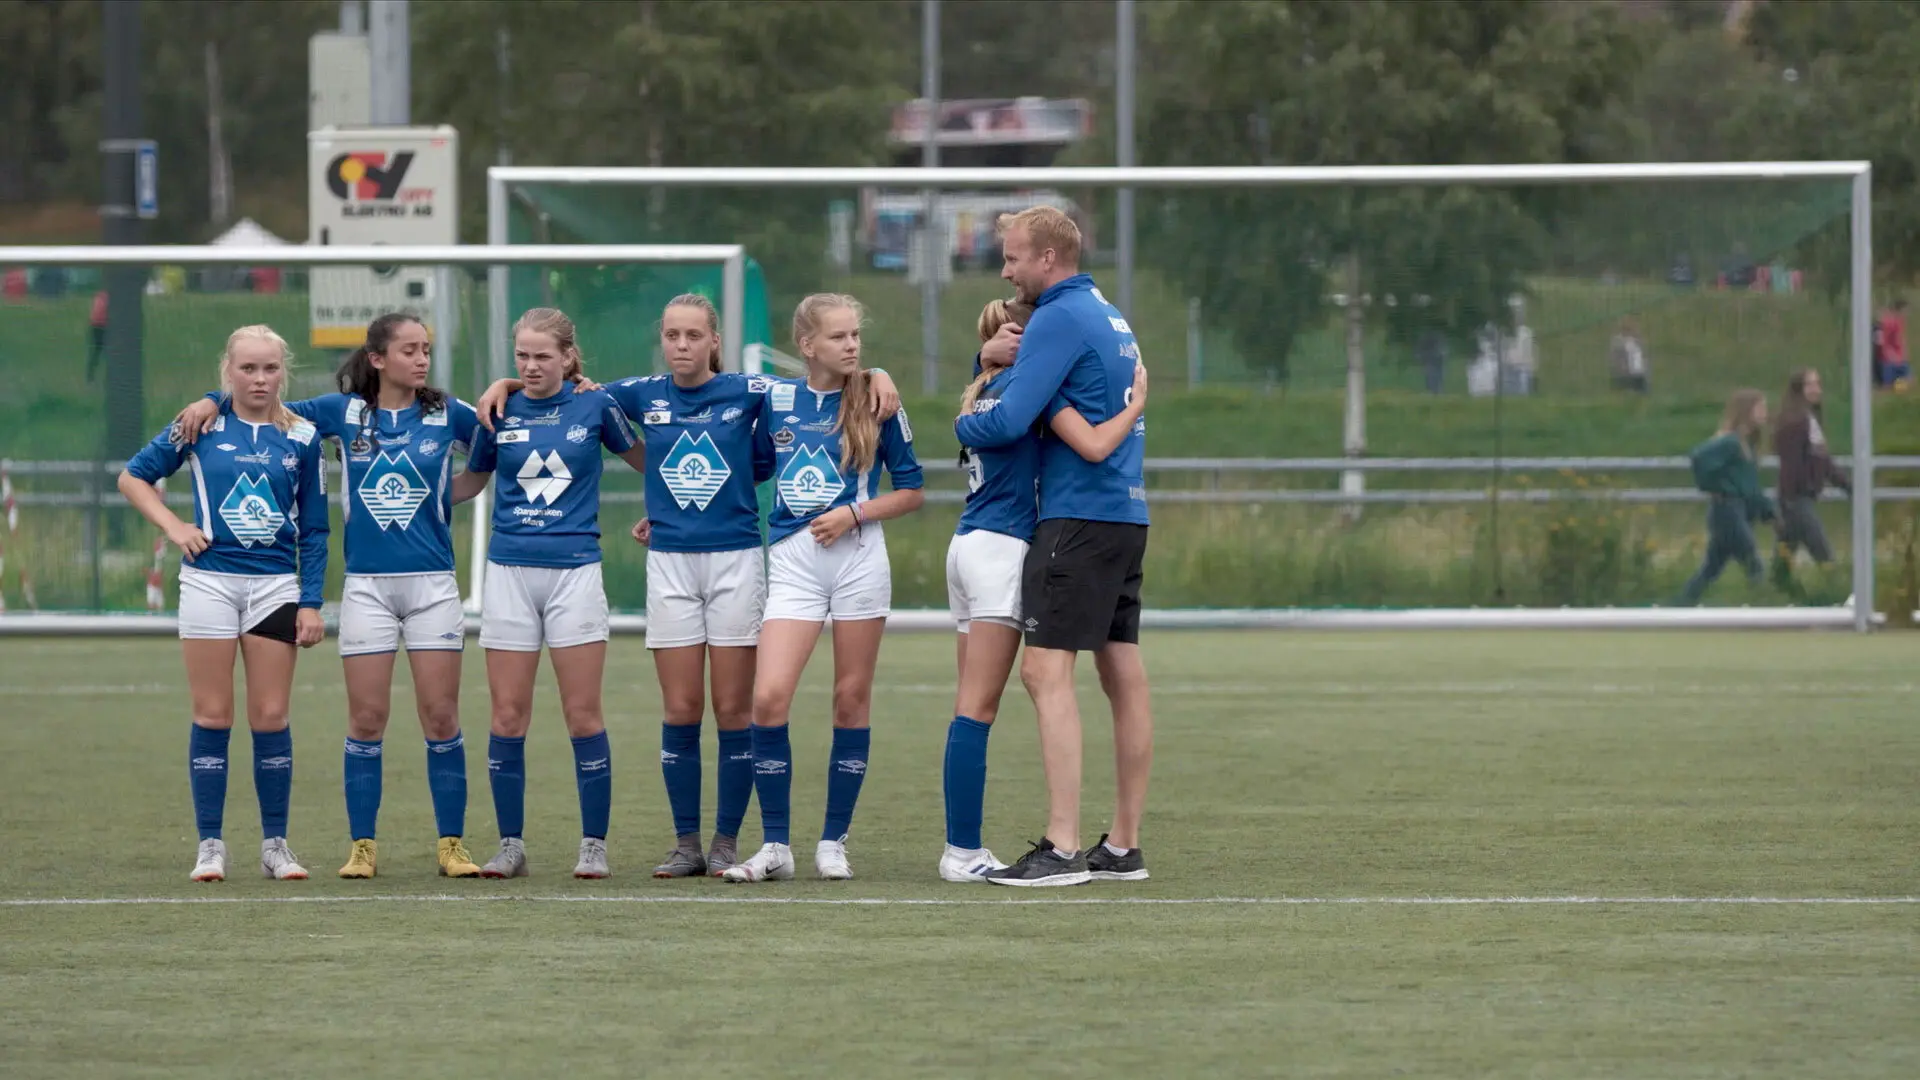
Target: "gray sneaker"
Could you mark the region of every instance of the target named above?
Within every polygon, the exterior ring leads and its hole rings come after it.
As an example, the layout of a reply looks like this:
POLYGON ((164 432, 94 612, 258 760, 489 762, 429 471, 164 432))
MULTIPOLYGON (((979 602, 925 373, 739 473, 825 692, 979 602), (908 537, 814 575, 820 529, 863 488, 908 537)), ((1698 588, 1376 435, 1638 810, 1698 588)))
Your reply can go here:
POLYGON ((501 839, 499 852, 481 868, 481 876, 490 879, 499 879, 523 877, 529 874, 523 839, 516 837, 507 837, 501 839))
POLYGON ((706 856, 707 873, 714 877, 720 877, 725 871, 738 863, 737 837, 716 833, 706 856))
POLYGON ((572 875, 578 879, 602 879, 608 877, 610 873, 608 864, 606 844, 604 838, 583 837, 580 843, 579 858, 572 875))
POLYGON ((662 879, 692 876, 703 876, 707 873, 708 863, 701 850, 698 834, 686 834, 678 838, 675 849, 669 853, 663 862, 654 868, 653 877, 662 879))

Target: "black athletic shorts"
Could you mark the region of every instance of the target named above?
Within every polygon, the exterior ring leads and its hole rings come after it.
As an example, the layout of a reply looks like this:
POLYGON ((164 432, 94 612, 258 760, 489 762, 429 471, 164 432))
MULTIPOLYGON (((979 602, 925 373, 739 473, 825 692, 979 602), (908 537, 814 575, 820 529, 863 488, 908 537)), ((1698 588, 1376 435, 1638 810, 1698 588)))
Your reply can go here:
POLYGON ((258 636, 290 645, 297 645, 297 603, 286 603, 275 609, 259 622, 245 631, 246 635, 258 636))
POLYGON ((1138 643, 1144 556, 1149 528, 1143 525, 1070 519, 1041 520, 1026 557, 1022 586, 1022 613, 1028 647, 1092 652, 1111 642, 1138 643))

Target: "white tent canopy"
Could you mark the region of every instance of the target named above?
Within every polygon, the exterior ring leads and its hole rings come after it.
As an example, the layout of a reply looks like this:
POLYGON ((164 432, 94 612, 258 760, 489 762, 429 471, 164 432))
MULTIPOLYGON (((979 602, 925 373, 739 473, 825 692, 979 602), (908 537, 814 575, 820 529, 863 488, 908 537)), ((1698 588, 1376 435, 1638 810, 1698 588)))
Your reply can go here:
POLYGON ((209 246, 254 248, 287 246, 289 242, 271 232, 250 218, 243 218, 211 242, 209 246))

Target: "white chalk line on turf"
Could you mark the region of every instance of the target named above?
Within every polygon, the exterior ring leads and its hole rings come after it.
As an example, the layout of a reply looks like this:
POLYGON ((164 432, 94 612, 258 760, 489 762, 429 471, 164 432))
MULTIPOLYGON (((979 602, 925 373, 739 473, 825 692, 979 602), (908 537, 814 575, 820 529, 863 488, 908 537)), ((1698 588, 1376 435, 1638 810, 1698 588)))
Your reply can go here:
POLYGON ((419 894, 415 895, 333 896, 17 898, 0 900, 0 907, 155 906, 221 904, 491 903, 765 905, 949 907, 1052 906, 1400 906, 1423 907, 1660 905, 1669 906, 1865 906, 1920 905, 1920 896, 1892 897, 1665 897, 1536 896, 1494 897, 1198 897, 1188 898, 1110 897, 1007 898, 1003 899, 732 896, 419 894))

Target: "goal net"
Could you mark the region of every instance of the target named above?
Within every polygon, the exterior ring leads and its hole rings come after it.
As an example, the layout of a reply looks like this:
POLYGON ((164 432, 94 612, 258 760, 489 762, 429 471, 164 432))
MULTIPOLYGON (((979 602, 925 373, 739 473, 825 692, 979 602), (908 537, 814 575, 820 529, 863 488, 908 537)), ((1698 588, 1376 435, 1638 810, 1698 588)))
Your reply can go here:
MULTIPOLYGON (((472 402, 511 347, 491 337, 489 266, 500 266, 515 279, 504 324, 531 306, 558 306, 576 321, 589 373, 603 380, 663 370, 654 341, 661 306, 677 293, 704 292, 719 307, 733 343, 767 340, 765 305, 738 244, 413 249, 320 247, 0 249, 0 503, 0 602, 8 614, 170 612, 177 598, 178 557, 119 495, 114 478, 129 456, 166 427, 177 411, 218 386, 218 356, 234 328, 264 323, 287 340, 295 357, 285 397, 289 401, 335 392, 334 371, 350 350, 340 327, 398 309, 422 317, 435 337, 432 383, 472 402), (320 270, 337 271, 318 294, 310 286, 320 270)), ((643 505, 640 478, 618 462, 607 471, 603 497, 611 598, 620 609, 644 608, 643 555, 620 541, 643 505)), ((486 497, 455 510, 456 557, 465 593, 476 558, 485 552, 486 497)), ((343 564, 336 511, 327 597, 338 599, 343 564)), ((182 514, 189 510, 190 478, 182 472, 166 484, 167 500, 182 514)), ((330 490, 340 492, 338 449, 329 449, 330 490)), ((725 362, 738 371, 748 349, 729 347, 725 362)))
MULTIPOLYGON (((1707 501, 1690 476, 1688 453, 1715 434, 1733 392, 1758 388, 1777 418, 1794 372, 1819 375, 1814 438, 1849 468, 1868 379, 1861 164, 1772 165, 1321 169, 494 169, 490 176, 490 236, 498 243, 738 241, 755 254, 775 323, 808 291, 849 291, 867 304, 866 359, 893 372, 907 393, 932 491, 928 511, 888 526, 900 606, 940 605, 943 550, 963 493, 948 418, 971 371, 981 305, 1004 294, 995 217, 1040 203, 1064 209, 1082 229, 1082 263, 1137 333, 1152 379, 1148 448, 1155 533, 1146 575, 1152 608, 1306 610, 1325 613, 1516 608, 1582 614, 1658 609, 1667 622, 1708 552, 1707 501), (1133 189, 1131 259, 1119 193, 1133 189)), ((1852 623, 1847 601, 1874 572, 1853 556, 1871 549, 1872 502, 1832 487, 1795 510, 1798 532, 1752 523, 1759 579, 1733 561, 1702 595, 1705 619, 1852 623)), ((1770 420, 1757 447, 1767 488, 1778 482, 1770 420)), ((1879 579, 1894 582, 1903 567, 1886 554, 1879 579)))

